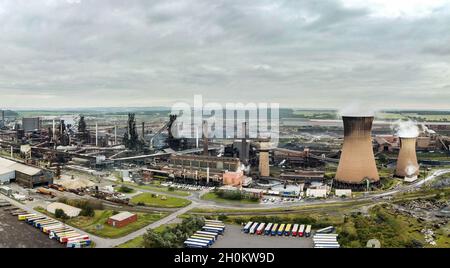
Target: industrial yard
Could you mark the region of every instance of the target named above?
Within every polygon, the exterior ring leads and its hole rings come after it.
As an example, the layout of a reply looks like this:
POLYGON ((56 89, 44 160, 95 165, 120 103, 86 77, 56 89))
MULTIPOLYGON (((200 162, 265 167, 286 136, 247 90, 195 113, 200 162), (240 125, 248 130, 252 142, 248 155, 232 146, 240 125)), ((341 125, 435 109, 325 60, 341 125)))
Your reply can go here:
MULTIPOLYGON (((240 139, 224 139, 208 138, 209 126, 203 121, 203 134, 191 139, 178 139, 170 127, 178 122, 175 115, 166 117, 162 110, 152 116, 145 114, 131 114, 120 117, 103 115, 102 126, 94 115, 75 114, 58 118, 57 114, 51 116, 36 111, 22 119, 19 114, 13 117, 4 117, 0 143, 2 155, 0 164, 3 168, 1 177, 3 184, 0 189, 4 196, 19 203, 30 212, 35 211, 57 219, 54 207, 62 209, 68 217, 67 224, 89 235, 97 247, 114 247, 142 237, 147 230, 174 223, 179 216, 205 211, 211 216, 233 213, 251 215, 259 210, 275 215, 292 215, 299 208, 318 205, 323 207, 324 214, 331 205, 352 202, 389 202, 400 194, 414 193, 426 186, 447 190, 448 184, 449 141, 445 123, 431 122, 416 123, 406 126, 415 133, 404 133, 396 121, 380 121, 371 117, 342 117, 343 121, 329 119, 321 123, 315 119, 302 120, 302 126, 294 127, 293 119, 284 122, 280 129, 283 137, 275 148, 269 139, 260 137, 251 138, 246 134, 240 139), (306 128, 308 120, 311 124, 306 128)), ((265 247, 272 244, 278 247, 312 247, 308 240, 285 239, 278 245, 279 239, 270 237, 244 237, 235 225, 230 225, 229 232, 213 247, 233 247, 233 242, 248 239, 248 247, 265 247)), ((447 219, 440 217, 438 233, 445 236, 447 219)), ((417 217, 432 225, 438 218, 417 213, 417 217)), ((339 216, 349 215, 359 206, 351 207, 339 216)), ((440 210, 449 204, 445 196, 440 203, 440 210)), ((244 122, 241 126, 244 134, 249 126, 244 122)), ((342 231, 341 222, 333 222, 342 231)), ((346 242, 342 246, 357 245, 346 242)), ((447 245, 443 241, 435 246, 447 245)), ((403 211, 401 205, 394 208, 403 211)), ((324 223, 312 227, 318 229, 324 223)), ((295 116, 306 116, 300 112, 295 116)), ((320 112, 309 116, 320 116, 320 112)))

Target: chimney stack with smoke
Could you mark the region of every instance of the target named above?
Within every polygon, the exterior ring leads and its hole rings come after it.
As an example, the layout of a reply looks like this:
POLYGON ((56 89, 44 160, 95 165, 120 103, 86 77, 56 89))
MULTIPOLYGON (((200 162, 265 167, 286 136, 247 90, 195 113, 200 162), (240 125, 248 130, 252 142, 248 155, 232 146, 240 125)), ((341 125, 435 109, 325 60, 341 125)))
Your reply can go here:
POLYGON ((338 168, 335 179, 335 187, 361 187, 366 185, 366 179, 371 183, 375 183, 379 182, 379 176, 373 152, 371 132, 374 118, 373 116, 343 116, 344 128, 344 142, 338 168))

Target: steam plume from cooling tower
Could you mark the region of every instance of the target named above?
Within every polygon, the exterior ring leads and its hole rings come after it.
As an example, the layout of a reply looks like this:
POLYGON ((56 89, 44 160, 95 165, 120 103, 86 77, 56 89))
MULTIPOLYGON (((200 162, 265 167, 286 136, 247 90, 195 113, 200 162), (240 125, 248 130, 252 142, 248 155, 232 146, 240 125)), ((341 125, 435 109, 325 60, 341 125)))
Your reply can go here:
POLYGON ((344 116, 365 117, 372 117, 376 114, 376 110, 372 105, 368 103, 364 103, 356 101, 354 101, 350 103, 345 105, 345 107, 341 108, 338 112, 339 116, 343 117, 344 116))
POLYGON ((419 128, 416 122, 409 120, 405 121, 399 120, 394 123, 393 128, 396 133, 396 135, 402 138, 415 138, 419 136, 420 132, 419 128))

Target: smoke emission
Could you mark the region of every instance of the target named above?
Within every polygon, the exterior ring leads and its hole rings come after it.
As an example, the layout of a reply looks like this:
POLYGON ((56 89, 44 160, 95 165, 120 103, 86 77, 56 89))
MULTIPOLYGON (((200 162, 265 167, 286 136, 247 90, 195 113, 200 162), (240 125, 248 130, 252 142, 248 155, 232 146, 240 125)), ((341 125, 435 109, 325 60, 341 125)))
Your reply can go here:
POLYGON ((346 116, 365 117, 371 117, 375 115, 376 111, 374 107, 367 103, 357 102, 355 101, 347 105, 338 111, 339 116, 346 116))
POLYGON ((404 138, 415 138, 419 136, 420 132, 419 128, 416 122, 415 122, 411 120, 405 121, 399 120, 394 123, 393 128, 396 133, 397 136, 404 138))

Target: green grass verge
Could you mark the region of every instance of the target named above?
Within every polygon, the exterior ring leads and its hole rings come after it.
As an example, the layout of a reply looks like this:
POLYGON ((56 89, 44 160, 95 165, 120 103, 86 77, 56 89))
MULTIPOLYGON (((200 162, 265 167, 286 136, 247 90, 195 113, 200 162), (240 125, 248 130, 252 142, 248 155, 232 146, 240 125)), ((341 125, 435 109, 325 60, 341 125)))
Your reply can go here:
POLYGON ((145 204, 145 206, 153 207, 168 208, 179 208, 184 207, 192 203, 191 202, 191 201, 185 199, 172 197, 163 195, 160 195, 148 193, 143 193, 136 196, 131 199, 131 203, 135 204, 141 203, 145 204))

